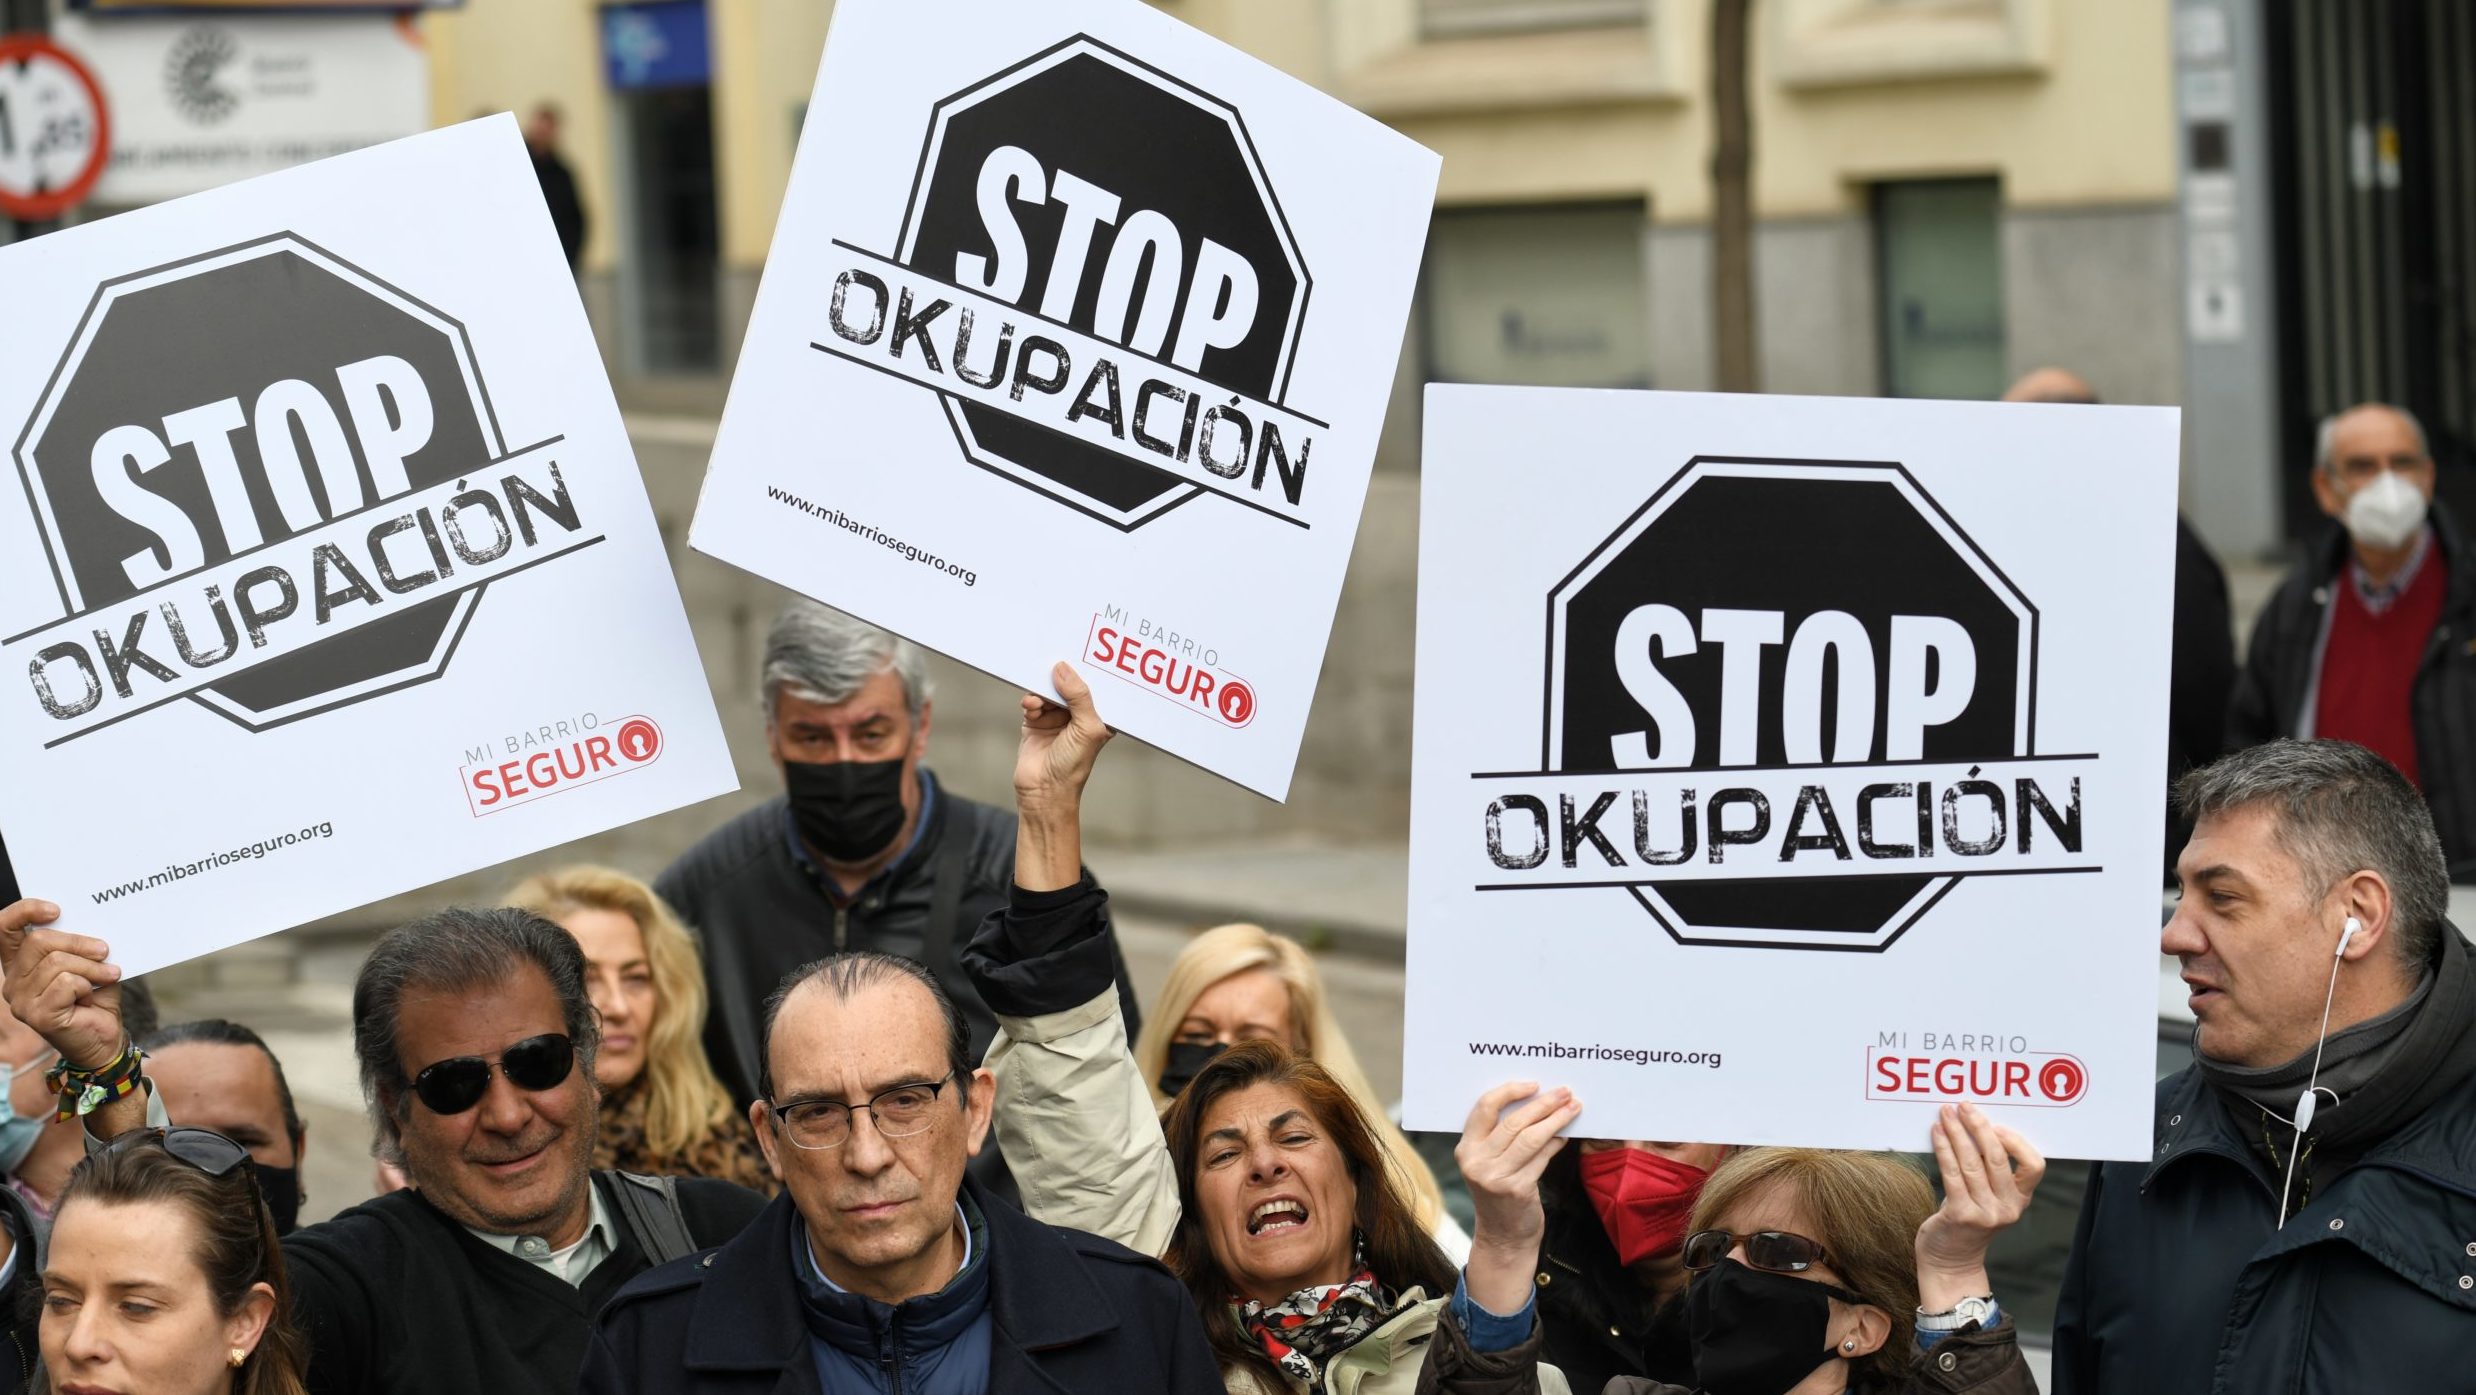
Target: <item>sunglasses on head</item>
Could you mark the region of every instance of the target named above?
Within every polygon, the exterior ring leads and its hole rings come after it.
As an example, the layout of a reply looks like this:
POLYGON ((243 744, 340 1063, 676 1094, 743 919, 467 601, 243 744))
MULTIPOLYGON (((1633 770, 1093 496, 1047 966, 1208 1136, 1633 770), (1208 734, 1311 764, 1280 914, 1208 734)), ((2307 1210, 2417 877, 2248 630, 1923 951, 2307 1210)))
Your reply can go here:
POLYGON ((456 1057, 434 1063, 418 1072, 412 1079, 413 1094, 432 1112, 449 1117, 475 1108, 487 1092, 494 1068, 518 1089, 535 1092, 553 1089, 567 1080, 575 1065, 574 1045, 566 1035, 554 1033, 527 1038, 506 1047, 496 1062, 477 1056, 456 1057))
POLYGON ((177 1159, 213 1177, 222 1178, 250 1161, 249 1152, 232 1139, 208 1129, 189 1126, 174 1126, 167 1128, 141 1127, 116 1136, 102 1149, 105 1154, 118 1154, 149 1145, 158 1146, 177 1159))

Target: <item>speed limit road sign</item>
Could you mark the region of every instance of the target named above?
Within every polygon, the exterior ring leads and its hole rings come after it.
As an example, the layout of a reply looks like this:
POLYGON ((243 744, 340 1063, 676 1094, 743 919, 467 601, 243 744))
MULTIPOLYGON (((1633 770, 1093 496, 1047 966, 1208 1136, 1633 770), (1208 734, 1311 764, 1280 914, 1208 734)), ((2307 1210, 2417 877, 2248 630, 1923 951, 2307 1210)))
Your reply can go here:
POLYGON ((57 218, 86 199, 99 180, 110 155, 109 120, 101 88, 85 64, 40 34, 0 34, 0 216, 33 223, 57 218))

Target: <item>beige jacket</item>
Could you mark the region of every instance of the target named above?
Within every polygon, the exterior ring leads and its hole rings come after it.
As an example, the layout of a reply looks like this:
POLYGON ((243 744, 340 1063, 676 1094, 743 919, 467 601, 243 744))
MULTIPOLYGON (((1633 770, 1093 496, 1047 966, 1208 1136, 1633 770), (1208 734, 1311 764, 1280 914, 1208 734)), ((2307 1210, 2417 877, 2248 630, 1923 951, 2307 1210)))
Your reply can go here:
MULTIPOLYGON (((1027 1213, 1044 1223, 1091 1232, 1151 1256, 1165 1252, 1179 1215, 1179 1188, 1150 1092, 1136 1068, 1114 990, 1067 1012, 1028 1018, 998 1016, 999 1030, 984 1063, 996 1078, 995 1129, 1019 1190, 1027 1213)), ((1331 1395, 1412 1395, 1448 1297, 1429 1298, 1415 1288, 1402 1295, 1400 1309, 1373 1333, 1335 1359, 1326 1376, 1331 1395)), ((1544 1364, 1538 1369, 1542 1395, 1571 1395, 1561 1373, 1544 1364)), ((1230 1387, 1232 1395, 1275 1395, 1241 1374, 1230 1387)))

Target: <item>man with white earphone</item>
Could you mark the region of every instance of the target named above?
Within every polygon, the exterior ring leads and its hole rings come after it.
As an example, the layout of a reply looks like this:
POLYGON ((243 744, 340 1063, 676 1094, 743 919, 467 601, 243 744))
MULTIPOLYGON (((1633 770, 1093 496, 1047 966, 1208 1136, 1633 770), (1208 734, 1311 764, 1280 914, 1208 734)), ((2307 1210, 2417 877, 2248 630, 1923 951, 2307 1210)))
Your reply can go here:
POLYGON ((2476 1392, 2476 958, 2446 917, 2447 871, 2431 818, 2415 787, 2373 751, 2344 742, 2276 740, 2186 775, 2176 793, 2195 830, 2177 865, 2182 897, 2161 943, 2182 964, 2195 1018, 2195 1065, 2159 1083, 2155 1152, 2146 1162, 2094 1165, 2056 1317, 2055 1387, 2063 1395, 2206 1392, 2476 1392))

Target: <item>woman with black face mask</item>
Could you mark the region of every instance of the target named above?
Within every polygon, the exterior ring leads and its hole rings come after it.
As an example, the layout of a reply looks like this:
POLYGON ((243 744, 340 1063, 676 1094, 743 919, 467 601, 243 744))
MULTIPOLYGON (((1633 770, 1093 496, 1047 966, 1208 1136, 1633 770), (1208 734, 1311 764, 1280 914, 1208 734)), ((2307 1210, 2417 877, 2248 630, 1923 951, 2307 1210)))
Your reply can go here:
MULTIPOLYGON (((1993 1295, 1984 1262, 1992 1238, 2023 1215, 2045 1169, 2042 1157, 2018 1135, 1967 1106, 1944 1109, 1932 1129, 1933 1148, 1946 1193, 1939 1207, 1924 1177, 1897 1155, 1760 1147, 1735 1154, 1712 1172, 1695 1204, 1683 1253, 1691 1278, 1682 1301, 1693 1371, 1691 1387, 1622 1376, 1606 1386, 1610 1395, 2037 1395, 2013 1326, 1993 1295)), ((1487 1223, 1484 1210, 1477 1247, 1493 1250, 1504 1235, 1537 1234, 1536 1228, 1487 1223)))

